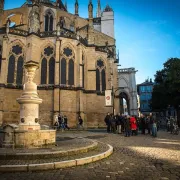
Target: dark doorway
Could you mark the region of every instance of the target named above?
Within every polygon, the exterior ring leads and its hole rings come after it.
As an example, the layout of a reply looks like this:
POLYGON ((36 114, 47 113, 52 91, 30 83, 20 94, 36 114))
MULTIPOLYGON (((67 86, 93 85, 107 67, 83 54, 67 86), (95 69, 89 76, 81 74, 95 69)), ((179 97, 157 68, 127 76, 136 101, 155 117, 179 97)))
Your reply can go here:
POLYGON ((125 114, 128 115, 126 114, 130 115, 130 113, 129 100, 127 94, 125 92, 121 92, 119 95, 120 105, 120 112, 121 114, 125 114))

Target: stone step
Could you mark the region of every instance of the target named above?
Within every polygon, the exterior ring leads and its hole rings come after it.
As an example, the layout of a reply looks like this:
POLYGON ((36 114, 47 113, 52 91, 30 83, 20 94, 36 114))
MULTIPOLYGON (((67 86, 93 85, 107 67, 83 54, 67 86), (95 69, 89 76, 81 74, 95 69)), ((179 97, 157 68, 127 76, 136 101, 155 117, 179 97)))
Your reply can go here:
POLYGON ((83 153, 75 155, 62 157, 54 158, 43 159, 29 160, 3 160, 1 161, 0 172, 28 171, 48 170, 51 169, 58 169, 75 166, 82 165, 97 161, 107 157, 112 154, 113 150, 113 147, 109 145, 104 144, 99 142, 96 149, 90 151, 86 153, 83 153))
POLYGON ((96 148, 97 148, 98 144, 96 141, 89 139, 82 138, 78 138, 68 139, 67 137, 66 141, 62 141, 64 140, 62 139, 57 140, 57 146, 50 146, 42 148, 34 149, 11 149, 1 148, 0 151, 0 159, 3 160, 31 160, 42 159, 57 158, 75 155, 88 152, 96 148))

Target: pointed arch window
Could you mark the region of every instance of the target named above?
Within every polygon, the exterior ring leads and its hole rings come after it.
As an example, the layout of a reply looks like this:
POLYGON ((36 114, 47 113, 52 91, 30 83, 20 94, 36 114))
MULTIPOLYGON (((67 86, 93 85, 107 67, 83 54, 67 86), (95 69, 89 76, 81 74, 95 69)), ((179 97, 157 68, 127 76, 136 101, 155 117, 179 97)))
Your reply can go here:
POLYGON ((46 84, 47 76, 47 59, 45 58, 43 58, 41 64, 41 84, 46 84))
POLYGON ((61 61, 61 84, 66 85, 66 60, 64 57, 61 61))
POLYGON ((14 79, 15 65, 15 59, 14 55, 11 55, 9 58, 8 68, 8 72, 7 83, 11 83, 9 84, 14 83, 14 79))
POLYGON ((12 84, 14 83, 19 85, 23 84, 23 70, 24 58, 23 47, 22 49, 21 45, 17 44, 13 46, 12 46, 9 53, 8 71, 7 78, 7 82, 8 84, 12 84))
POLYGON ((45 15, 45 31, 53 31, 53 23, 54 19, 53 15, 51 11, 47 11, 47 13, 45 15))
POLYGON ((18 59, 17 66, 17 73, 16 80, 16 84, 22 84, 23 76, 23 62, 24 64, 23 58, 21 55, 18 59))
POLYGON ((51 85, 55 83, 55 55, 54 48, 49 45, 47 46, 43 49, 43 50, 41 54, 42 59, 41 64, 41 84, 43 85, 47 84, 51 84, 51 85))
POLYGON ((106 89, 106 78, 105 69, 102 69, 101 73, 102 81, 102 91, 105 91, 106 89))
POLYGON ((61 76, 61 84, 66 85, 72 85, 70 86, 74 85, 74 57, 75 59, 73 51, 69 47, 65 47, 62 52, 63 59, 62 57, 61 62, 61 70, 60 68, 61 76))
POLYGON ((55 60, 53 56, 49 61, 49 84, 54 84, 55 70, 55 60))
POLYGON ((69 61, 69 70, 68 81, 69 79, 68 84, 70 85, 74 85, 74 62, 71 58, 69 61))
POLYGON ((99 91, 105 91, 106 89, 106 74, 104 62, 100 59, 97 61, 96 68, 96 90, 99 91))
POLYGON ((98 68, 96 70, 96 90, 99 91, 100 91, 100 72, 98 68))

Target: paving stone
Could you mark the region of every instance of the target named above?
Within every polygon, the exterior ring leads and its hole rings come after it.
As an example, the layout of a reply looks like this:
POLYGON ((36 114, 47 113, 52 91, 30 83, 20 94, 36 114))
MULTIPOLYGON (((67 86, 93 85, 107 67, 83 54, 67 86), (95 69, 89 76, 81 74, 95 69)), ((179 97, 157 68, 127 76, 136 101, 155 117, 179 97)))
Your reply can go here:
MULTIPOLYGON (((158 131, 158 137, 155 139, 148 135, 139 135, 134 137, 126 138, 122 135, 116 134, 107 134, 101 131, 87 132, 89 131, 75 132, 66 132, 58 134, 58 138, 64 139, 63 137, 71 138, 80 137, 87 137, 91 139, 96 140, 112 145, 114 148, 113 154, 106 159, 92 163, 90 164, 72 168, 52 170, 40 172, 0 173, 0 179, 26 180, 32 179, 43 180, 48 179, 53 180, 57 179, 70 180, 82 179, 95 180, 97 179, 102 180, 112 179, 129 180, 167 180, 180 179, 180 135, 173 136, 166 132, 162 131, 158 131), (177 142, 175 143, 169 144, 166 142, 177 142)), ((38 162, 38 158, 36 161, 38 162)))

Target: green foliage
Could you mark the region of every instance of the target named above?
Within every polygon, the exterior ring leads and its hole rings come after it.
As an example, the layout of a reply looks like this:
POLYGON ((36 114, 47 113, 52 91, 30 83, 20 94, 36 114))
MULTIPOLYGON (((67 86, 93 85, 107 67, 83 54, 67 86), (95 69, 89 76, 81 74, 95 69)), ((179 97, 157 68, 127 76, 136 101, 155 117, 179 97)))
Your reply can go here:
POLYGON ((152 101, 151 105, 153 110, 161 110, 165 109, 169 105, 176 107, 179 105, 180 105, 180 59, 178 58, 170 58, 164 63, 164 67, 163 69, 156 72, 155 77, 155 84, 152 95, 152 101))

